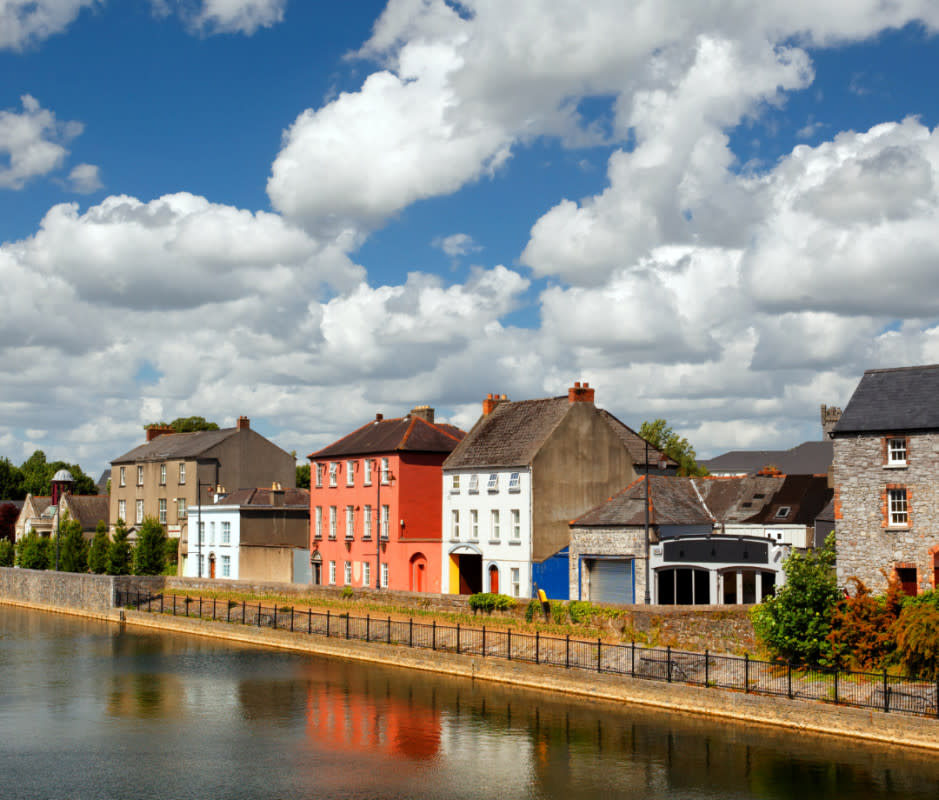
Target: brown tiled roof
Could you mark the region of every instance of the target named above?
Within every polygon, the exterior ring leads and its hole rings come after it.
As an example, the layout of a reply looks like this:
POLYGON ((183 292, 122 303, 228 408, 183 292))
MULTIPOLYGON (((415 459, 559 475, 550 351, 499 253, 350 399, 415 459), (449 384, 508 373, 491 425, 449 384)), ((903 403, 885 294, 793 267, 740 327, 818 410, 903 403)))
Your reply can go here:
POLYGON ((568 412, 570 402, 567 396, 551 398, 512 402, 503 400, 487 415, 481 417, 444 463, 444 469, 471 467, 504 467, 529 465, 547 438, 568 412))
POLYGON ((699 462, 713 473, 720 472, 733 472, 753 474, 770 465, 774 466, 782 473, 792 475, 809 475, 826 473, 830 466, 833 458, 833 442, 830 440, 808 441, 788 450, 730 451, 714 458, 699 462))
MULTIPOLYGON (((645 468, 646 456, 646 440, 606 410, 600 408, 600 413, 624 444, 629 452, 634 466, 645 468)), ((660 450, 649 444, 648 449, 648 456, 650 469, 657 469, 660 455, 664 456, 668 467, 677 467, 678 463, 666 455, 660 450)))
POLYGON ((52 501, 51 496, 40 496, 32 495, 31 498, 33 507, 36 513, 40 515, 51 505, 52 501))
POLYGON ((94 530, 99 521, 109 523, 109 499, 107 495, 69 495, 67 502, 72 516, 80 522, 83 530, 94 530))
MULTIPOLYGON (((232 492, 223 499, 219 500, 218 505, 235 506, 273 506, 273 490, 269 488, 243 488, 232 492)), ((283 506, 288 507, 309 507, 310 499, 309 489, 284 488, 283 493, 283 506)))
MULTIPOLYGON (((695 525, 709 522, 812 525, 832 496, 825 476, 761 476, 685 478, 649 475, 650 523, 655 524, 695 525), (776 516, 779 507, 790 507, 790 512, 782 518, 776 516)), ((645 478, 641 477, 605 503, 591 510, 571 523, 579 526, 632 526, 645 524, 645 478)))
POLYGON ((238 428, 227 428, 218 430, 183 433, 163 434, 150 441, 139 446, 113 460, 111 464, 130 463, 141 461, 160 461, 166 459, 191 458, 197 457, 238 432, 238 428))
POLYGON ((453 425, 431 423, 418 416, 407 416, 402 418, 375 420, 361 427, 334 443, 309 455, 310 459, 352 456, 398 451, 444 453, 450 453, 467 434, 453 425))

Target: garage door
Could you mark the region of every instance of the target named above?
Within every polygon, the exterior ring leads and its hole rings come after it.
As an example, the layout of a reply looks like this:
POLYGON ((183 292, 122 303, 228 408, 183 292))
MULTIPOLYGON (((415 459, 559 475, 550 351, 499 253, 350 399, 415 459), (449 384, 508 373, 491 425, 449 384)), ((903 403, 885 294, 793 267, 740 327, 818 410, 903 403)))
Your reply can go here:
POLYGON ((594 559, 587 562, 589 571, 590 601, 599 603, 631 604, 635 603, 633 576, 633 560, 605 559, 594 559))

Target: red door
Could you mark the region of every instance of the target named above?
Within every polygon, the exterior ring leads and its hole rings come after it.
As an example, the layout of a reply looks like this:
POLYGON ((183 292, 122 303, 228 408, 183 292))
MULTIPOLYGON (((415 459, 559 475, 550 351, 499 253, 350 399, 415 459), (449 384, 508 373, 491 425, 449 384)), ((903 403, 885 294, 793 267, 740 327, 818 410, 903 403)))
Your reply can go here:
POLYGON ((209 578, 211 579, 215 579, 216 569, 216 562, 214 556, 209 559, 209 573, 210 571, 209 578))
POLYGON ((490 587, 490 593, 499 593, 499 573, 498 568, 494 565, 489 567, 490 587))

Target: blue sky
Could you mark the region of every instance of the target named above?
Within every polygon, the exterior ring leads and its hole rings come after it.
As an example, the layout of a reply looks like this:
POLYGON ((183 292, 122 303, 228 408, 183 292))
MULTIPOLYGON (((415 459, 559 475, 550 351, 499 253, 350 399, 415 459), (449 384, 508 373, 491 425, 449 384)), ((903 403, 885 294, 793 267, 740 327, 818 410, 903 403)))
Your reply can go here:
POLYGON ((664 416, 707 456, 735 448, 791 446, 819 435, 818 405, 845 405, 864 368, 939 361, 939 310, 933 276, 939 253, 939 141, 933 77, 939 67, 939 8, 925 0, 884 5, 873 0, 779 4, 725 0, 701 8, 678 2, 520 2, 399 0, 338 5, 276 0, 12 1, 0 11, 0 278, 7 290, 0 302, 0 453, 19 463, 36 447, 95 471, 136 443, 147 421, 197 413, 229 425, 242 413, 283 447, 303 454, 344 434, 379 411, 391 416, 427 402, 444 418, 469 428, 487 392, 502 391, 514 399, 562 394, 573 380, 591 380, 599 402, 631 425, 664 416))

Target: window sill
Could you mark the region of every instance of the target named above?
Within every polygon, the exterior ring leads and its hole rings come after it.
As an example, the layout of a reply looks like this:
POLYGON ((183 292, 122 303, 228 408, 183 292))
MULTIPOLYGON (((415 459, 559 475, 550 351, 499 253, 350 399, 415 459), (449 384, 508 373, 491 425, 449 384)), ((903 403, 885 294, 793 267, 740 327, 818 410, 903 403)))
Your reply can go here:
POLYGON ((910 465, 907 463, 889 463, 884 465, 883 464, 883 468, 888 470, 907 469, 910 465))
POLYGON ((500 545, 502 544, 502 540, 500 539, 492 539, 488 540, 488 545, 500 545))
POLYGON ((511 540, 507 543, 511 546, 520 546, 521 544, 521 540, 511 540))
POLYGON ((511 488, 507 491, 512 494, 519 494, 521 490, 519 489, 521 488, 511 488))
POLYGON ((912 526, 909 524, 888 524, 885 530, 892 531, 906 531, 910 530, 912 526))

